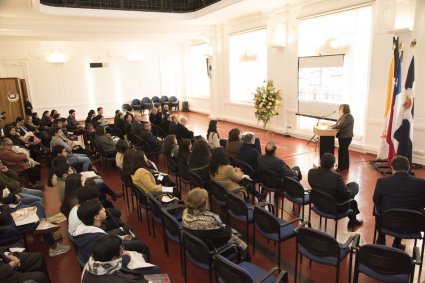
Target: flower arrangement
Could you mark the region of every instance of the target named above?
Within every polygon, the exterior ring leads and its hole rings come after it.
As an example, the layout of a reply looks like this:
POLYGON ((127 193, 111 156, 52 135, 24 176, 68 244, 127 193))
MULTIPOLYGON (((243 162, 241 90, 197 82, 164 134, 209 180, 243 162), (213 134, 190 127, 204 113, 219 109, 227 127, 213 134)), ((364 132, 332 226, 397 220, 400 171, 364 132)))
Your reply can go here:
POLYGON ((280 105, 281 98, 280 91, 275 89, 273 85, 273 80, 268 80, 265 85, 256 88, 256 93, 254 93, 255 115, 257 119, 258 123, 262 122, 265 129, 268 125, 271 118, 279 114, 277 110, 280 105))

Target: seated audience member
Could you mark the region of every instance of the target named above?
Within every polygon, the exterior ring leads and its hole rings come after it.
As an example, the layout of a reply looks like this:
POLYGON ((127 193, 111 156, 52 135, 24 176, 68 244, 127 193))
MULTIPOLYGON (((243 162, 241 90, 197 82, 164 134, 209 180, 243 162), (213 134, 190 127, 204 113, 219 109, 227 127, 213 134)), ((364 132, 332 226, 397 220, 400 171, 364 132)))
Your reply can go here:
POLYGON ((97 116, 103 116, 104 110, 102 107, 98 107, 97 110, 97 116))
POLYGON ((73 169, 72 169, 71 165, 65 162, 61 162, 52 166, 52 171, 54 174, 55 178, 51 178, 51 182, 52 184, 55 188, 58 194, 59 200, 62 202, 60 203, 64 202, 65 196, 65 181, 69 175, 74 173, 73 169))
POLYGON ((62 245, 56 242, 51 233, 58 230, 60 227, 47 221, 43 203, 38 201, 30 205, 26 205, 20 204, 15 208, 26 208, 34 205, 37 209, 36 213, 40 220, 40 221, 24 225, 16 226, 14 221, 10 213, 10 209, 7 203, 0 203, 0 227, 8 226, 15 230, 18 235, 22 235, 29 232, 33 232, 35 234, 41 234, 44 241, 49 247, 49 256, 52 257, 68 252, 71 248, 70 246, 66 245, 62 245))
POLYGON ((175 135, 168 135, 164 140, 162 146, 162 152, 164 155, 166 159, 174 159, 176 162, 178 157, 179 151, 179 146, 175 135))
POLYGON ((176 134, 177 132, 177 130, 178 120, 176 115, 171 115, 171 119, 169 125, 168 132, 167 130, 168 134, 176 134))
MULTIPOLYGON (((152 166, 150 162, 146 157, 143 151, 128 150, 124 155, 123 172, 124 176, 130 177, 133 183, 138 186, 146 192, 144 193, 158 193, 162 192, 162 185, 170 186, 169 178, 165 178, 161 181, 157 181, 152 173, 152 172, 156 171, 152 166)), ((173 194, 180 197, 180 194, 175 186, 173 194)))
MULTIPOLYGON (((354 182, 349 183, 345 186, 342 176, 338 173, 334 171, 335 159, 334 155, 331 153, 326 153, 322 155, 319 168, 310 169, 308 173, 308 181, 313 191, 314 190, 318 190, 334 197, 338 203, 343 203, 355 197, 359 190, 359 185, 354 182)), ((347 207, 340 207, 341 212, 346 210, 349 208, 353 209, 353 213, 349 217, 348 227, 354 227, 362 224, 364 221, 356 219, 356 215, 360 213, 357 203, 355 200, 347 207)))
POLYGON ((259 155, 257 159, 257 166, 258 170, 268 175, 273 180, 279 180, 284 178, 282 177, 292 177, 298 180, 302 180, 302 175, 299 167, 297 165, 291 169, 284 161, 276 156, 276 145, 272 142, 268 142, 265 148, 265 155, 259 155))
POLYGON ((35 165, 34 163, 30 164, 28 157, 25 153, 18 153, 13 150, 13 145, 12 141, 8 138, 3 138, 1 142, 0 153, 0 159, 8 168, 20 173, 26 174, 29 180, 29 184, 32 186, 40 186, 39 181, 40 183, 41 177, 41 170, 39 165, 35 165))
MULTIPOLYGON (((385 245, 385 234, 380 231, 381 221, 381 215, 389 209, 408 209, 424 213, 425 203, 425 180, 413 176, 409 173, 410 169, 409 160, 403 156, 395 156, 391 163, 391 167, 393 174, 392 176, 384 177, 377 180, 373 197, 373 201, 376 208, 380 215, 376 215, 375 221, 378 223, 378 235, 377 244, 385 245)), ((394 238, 393 247, 404 250, 405 247, 400 238, 394 238)))
POLYGON ((85 128, 87 131, 92 124, 92 119, 96 116, 96 112, 94 110, 90 110, 88 113, 87 118, 85 120, 85 128))
POLYGON ((119 283, 124 282, 128 283, 132 282, 149 283, 144 279, 143 275, 150 274, 156 274, 160 273, 160 269, 156 266, 138 269, 133 271, 128 268, 125 268, 126 263, 129 259, 128 252, 122 249, 122 241, 117 235, 106 235, 102 235, 93 241, 92 254, 83 270, 82 279, 82 283, 101 283, 105 282, 114 283, 119 283))
POLYGON ((31 115, 32 113, 33 107, 31 102, 30 101, 28 97, 25 97, 24 104, 25 111, 25 115, 31 115))
POLYGON ((79 123, 76 119, 76 111, 72 109, 70 110, 69 111, 69 115, 66 119, 68 124, 67 125, 67 129, 72 132, 76 135, 81 135, 85 133, 86 131, 83 126, 79 124, 79 123))
POLYGON ((136 136, 141 137, 142 133, 144 129, 142 123, 142 116, 140 112, 136 112, 134 115, 133 120, 131 123, 131 133, 136 136))
POLYGON ((188 130, 186 126, 187 124, 187 118, 183 116, 184 117, 180 117, 179 122, 176 127, 176 129, 175 134, 178 140, 183 139, 191 139, 194 137, 194 133, 192 131, 188 130))
POLYGON ((160 127, 163 133, 164 133, 167 135, 172 133, 169 133, 169 129, 171 121, 172 120, 170 114, 165 114, 161 121, 160 127))
MULTIPOLYGON (((77 216, 83 222, 76 229, 76 230, 72 235, 75 242, 78 248, 78 257, 83 263, 87 262, 91 254, 91 247, 93 242, 97 237, 105 234, 106 233, 101 227, 102 222, 106 220, 106 214, 105 207, 104 209, 98 200, 89 200, 80 205, 77 210, 77 216)), ((130 233, 131 232, 126 233, 120 229, 115 230, 117 231, 110 231, 111 234, 121 234, 120 238, 123 239, 123 246, 128 250, 135 251, 145 255, 149 259, 149 250, 140 240, 136 240, 130 233)))
POLYGON ((148 147, 147 151, 150 152, 157 152, 161 150, 161 145, 160 138, 157 137, 153 134, 151 130, 152 130, 151 124, 148 122, 142 122, 143 130, 140 136, 141 138, 147 142, 148 147))
POLYGON ((239 158, 239 151, 242 144, 241 138, 242 136, 240 129, 236 128, 230 130, 228 136, 228 140, 225 147, 227 153, 237 159, 239 158))
POLYGON ((209 169, 210 171, 211 179, 230 191, 234 191, 242 188, 245 189, 236 193, 247 200, 248 198, 247 190, 251 193, 258 198, 259 201, 263 201, 266 197, 268 193, 261 194, 256 190, 254 184, 248 180, 244 178, 244 172, 240 168, 234 167, 230 164, 229 159, 225 152, 224 148, 221 147, 214 150, 211 156, 209 169))
POLYGON ((132 124, 133 118, 133 114, 132 114, 128 112, 124 115, 124 134, 128 136, 129 133, 131 133, 132 124))
POLYGON ((32 116, 32 120, 33 124, 39 127, 40 130, 41 128, 41 119, 39 117, 37 112, 33 112, 31 116, 32 116))
POLYGON ((129 147, 128 142, 124 140, 119 140, 116 144, 115 146, 116 150, 116 155, 115 162, 116 160, 116 165, 121 171, 123 167, 123 160, 124 154, 128 151, 129 147))
POLYGON ((161 113, 160 113, 163 118, 166 114, 170 114, 169 104, 168 106, 168 104, 164 104, 162 109, 161 113))
POLYGON ((95 142, 98 147, 108 156, 115 156, 116 154, 116 147, 115 149, 116 142, 114 142, 110 136, 106 135, 105 127, 101 125, 100 125, 96 127, 96 135, 95 142))
POLYGON ((51 126, 52 124, 53 119, 49 114, 49 110, 48 112, 47 110, 43 112, 42 117, 40 121, 40 126, 44 127, 44 128, 48 127, 47 128, 51 126))
POLYGON ((149 122, 159 127, 161 127, 160 126, 162 119, 162 113, 158 112, 158 109, 155 107, 154 106, 151 110, 149 117, 149 122))
MULTIPOLYGON (((90 200, 95 200, 99 201, 99 197, 100 195, 99 191, 93 184, 89 184, 87 181, 82 189, 78 190, 77 194, 77 198, 78 202, 77 204, 73 206, 69 213, 68 218, 68 232, 72 235, 80 224, 82 223, 77 214, 78 207, 83 203, 90 200)), ((120 219, 121 213, 118 209, 112 208, 106 208, 107 215, 106 220, 102 222, 101 226, 105 231, 109 231, 124 226, 120 219)))
POLYGON ((49 276, 46 263, 42 254, 40 253, 18 252, 10 252, 4 248, 0 248, 0 282, 5 283, 22 283, 26 282, 49 283, 51 282, 49 276))
POLYGON ((118 109, 118 111, 114 118, 114 123, 115 127, 118 131, 117 135, 121 138, 123 139, 124 138, 123 134, 124 136, 124 114, 120 111, 118 109))
POLYGON ((191 141, 188 139, 182 139, 180 142, 179 150, 178 155, 177 162, 185 165, 188 166, 188 160, 191 153, 192 147, 191 141))
POLYGON ((61 205, 60 210, 67 218, 69 215, 70 210, 78 203, 77 195, 79 190, 81 190, 83 186, 82 180, 82 176, 78 173, 72 173, 67 176, 65 180, 65 187, 64 198, 61 205))
POLYGON ((54 135, 51 140, 50 145, 51 151, 55 145, 59 145, 64 147, 68 154, 67 158, 69 163, 74 166, 81 162, 82 166, 82 171, 88 171, 91 165, 91 161, 89 157, 85 154, 81 153, 75 153, 73 152, 76 148, 81 151, 81 146, 78 142, 72 141, 65 137, 63 132, 61 128, 58 127, 54 129, 54 135))
POLYGON ((208 210, 208 193, 205 189, 199 188, 193 188, 186 196, 186 209, 184 210, 182 219, 184 229, 188 231, 208 244, 210 249, 213 250, 228 243, 233 243, 238 247, 241 257, 248 261, 251 259, 247 250, 247 244, 233 233, 231 228, 223 223, 218 215, 208 210))
POLYGON ((254 171, 257 171, 257 159, 261 154, 261 153, 256 146, 255 143, 256 138, 255 138, 254 134, 250 133, 246 133, 243 138, 243 142, 240 148, 239 153, 239 158, 241 161, 246 163, 252 167, 254 171))
POLYGON ((216 148, 221 146, 220 143, 220 138, 219 134, 217 130, 217 121, 215 120, 210 120, 209 123, 207 134, 207 141, 211 148, 216 148))
MULTIPOLYGON (((20 185, 18 174, 14 171, 8 168, 4 165, 0 164, 0 190, 7 188, 10 194, 16 196, 18 203, 19 201, 25 205, 29 205, 36 201, 40 201, 43 202, 43 192, 39 190, 26 188, 20 185)), ((7 194, 3 194, 0 198, 4 197, 7 198, 7 194)))
POLYGON ((60 117, 60 114, 58 112, 57 110, 53 109, 52 109, 49 115, 52 119, 53 120, 58 118, 59 117, 60 117), (59 116, 57 116, 58 114, 59 114, 59 116))
POLYGON ((201 177, 205 181, 210 180, 209 167, 211 155, 208 143, 204 139, 199 139, 193 144, 192 151, 188 159, 188 163, 189 169, 193 171, 201 177))
MULTIPOLYGON (((4 129, 4 135, 6 138, 10 138, 14 145, 14 146, 22 148, 27 151, 29 150, 31 158, 36 159, 34 160, 40 161, 42 156, 42 148, 40 142, 42 141, 32 132, 23 130, 23 127, 22 128, 23 135, 21 135, 17 128, 12 125, 7 125, 4 129)), ((20 116, 16 119, 20 122, 16 122, 17 126, 23 126, 24 121, 20 116)))

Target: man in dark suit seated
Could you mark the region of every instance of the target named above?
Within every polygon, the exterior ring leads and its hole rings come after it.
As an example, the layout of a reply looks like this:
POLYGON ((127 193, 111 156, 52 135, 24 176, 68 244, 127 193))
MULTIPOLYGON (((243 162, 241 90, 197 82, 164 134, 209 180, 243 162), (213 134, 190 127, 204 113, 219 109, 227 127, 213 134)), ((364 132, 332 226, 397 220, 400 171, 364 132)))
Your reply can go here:
POLYGON ((143 130, 140 136, 145 141, 146 141, 149 146, 149 148, 145 150, 148 152, 155 152, 160 151, 161 147, 161 139, 156 136, 152 133, 152 127, 150 122, 143 121, 142 124, 143 130))
POLYGON ((281 159, 276 156, 276 145, 272 142, 268 142, 265 148, 265 155, 258 155, 257 162, 258 170, 268 174, 270 178, 274 180, 283 179, 283 177, 292 177, 298 180, 302 180, 302 175, 299 167, 297 166, 291 168, 281 159))
POLYGON ((142 116, 140 112, 136 112, 134 115, 133 122, 132 120, 131 127, 131 133, 134 135, 141 137, 141 135, 143 131, 143 127, 141 121, 142 123, 142 116))
MULTIPOLYGON (((355 197, 359 190, 359 185, 354 182, 349 183, 345 186, 342 176, 338 173, 334 171, 335 159, 334 155, 331 153, 324 153, 321 157, 319 168, 310 169, 308 173, 308 181, 313 191, 314 190, 318 190, 334 197, 338 203, 343 203, 355 197)), ((349 217, 348 227, 354 227, 363 224, 363 221, 356 218, 356 216, 359 212, 357 202, 354 200, 351 204, 351 209, 353 209, 353 213, 349 217)), ((341 209, 345 210, 346 208, 342 207, 341 209)))
POLYGON ((252 167, 255 172, 257 169, 257 161, 258 157, 261 153, 261 152, 260 148, 257 148, 255 143, 256 139, 254 134, 252 133, 248 133, 242 138, 243 142, 239 150, 239 158, 241 161, 246 163, 252 167))
POLYGON ((176 127, 176 131, 175 133, 178 140, 185 139, 191 139, 194 137, 194 133, 192 131, 188 130, 186 126, 187 122, 187 118, 185 117, 181 117, 176 127))
MULTIPOLYGON (((403 156, 397 156, 392 160, 391 164, 393 175, 388 177, 384 177, 377 180, 375 191, 373 197, 374 205, 381 215, 387 210, 396 208, 414 210, 424 213, 425 201, 425 180, 423 179, 417 178, 409 174, 410 168, 409 162, 407 158, 403 156)), ((395 238, 392 246, 404 250, 405 245, 401 243, 401 239, 395 238)), ((379 232, 377 242, 379 244, 385 245, 385 233, 379 232)), ((375 217, 377 222, 379 231, 380 225, 381 217, 375 217)))

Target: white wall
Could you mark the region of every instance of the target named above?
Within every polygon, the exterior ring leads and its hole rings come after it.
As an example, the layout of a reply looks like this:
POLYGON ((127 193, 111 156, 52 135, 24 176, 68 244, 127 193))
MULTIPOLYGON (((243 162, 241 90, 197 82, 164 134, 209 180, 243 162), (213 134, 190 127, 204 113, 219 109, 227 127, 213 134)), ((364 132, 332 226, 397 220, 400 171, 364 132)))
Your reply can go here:
MULTIPOLYGON (((223 119, 253 126, 257 125, 252 104, 238 104, 229 102, 228 37, 233 33, 261 27, 270 27, 271 22, 282 22, 287 28, 287 44, 284 48, 268 47, 268 76, 283 93, 283 103, 278 116, 272 120, 272 129, 283 134, 290 125, 289 132, 294 136, 304 138, 310 137, 311 133, 297 130, 297 59, 298 55, 297 32, 300 17, 319 14, 365 2, 362 0, 342 0, 288 1, 279 9, 257 13, 248 17, 240 18, 207 27, 187 23, 178 27, 178 33, 174 33, 170 23, 162 28, 161 39, 157 41, 153 31, 151 38, 143 36, 149 32, 149 28, 143 29, 143 21, 138 22, 134 31, 134 42, 128 30, 120 32, 126 22, 120 21, 107 41, 108 34, 99 27, 91 26, 87 33, 81 33, 75 38, 66 33, 55 36, 49 33, 49 39, 10 37, 0 37, 0 76, 25 78, 28 83, 29 94, 36 111, 41 112, 46 109, 56 109, 65 115, 70 108, 76 109, 79 118, 85 118, 88 110, 102 105, 107 116, 112 116, 115 109, 119 109, 122 103, 145 96, 175 95, 183 100, 189 100, 191 110, 209 114, 214 118, 223 119), (187 64, 186 56, 188 47, 195 42, 199 43, 199 38, 207 38, 213 48, 211 90, 211 98, 190 98, 186 74, 187 64), (61 51, 69 55, 69 61, 63 64, 51 64, 46 61, 45 56, 52 51, 61 51), (139 62, 129 62, 125 57, 127 53, 134 50, 143 52, 145 58, 139 62), (88 69, 88 62, 102 62, 108 65, 102 69, 88 69), (175 39, 180 35, 184 35, 180 40, 175 39), (91 37, 90 30, 96 31, 91 37), (136 32, 143 30, 145 34, 136 32)), ((380 140, 379 136, 382 126, 389 63, 392 55, 392 39, 395 21, 400 18, 402 5, 414 6, 414 23, 412 32, 396 33, 404 43, 405 54, 402 73, 406 75, 412 52, 409 46, 411 39, 416 38, 418 45, 415 50, 416 68, 416 112, 414 134, 414 161, 425 165, 425 115, 421 108, 425 103, 425 81, 419 76, 425 72, 425 1, 419 0, 372 0, 374 13, 371 43, 369 87, 365 116, 366 120, 364 139, 359 143, 353 144, 352 149, 364 152, 376 152, 380 140)), ((128 23, 134 26, 136 20, 128 23)), ((71 23, 71 18, 64 23, 71 23)))

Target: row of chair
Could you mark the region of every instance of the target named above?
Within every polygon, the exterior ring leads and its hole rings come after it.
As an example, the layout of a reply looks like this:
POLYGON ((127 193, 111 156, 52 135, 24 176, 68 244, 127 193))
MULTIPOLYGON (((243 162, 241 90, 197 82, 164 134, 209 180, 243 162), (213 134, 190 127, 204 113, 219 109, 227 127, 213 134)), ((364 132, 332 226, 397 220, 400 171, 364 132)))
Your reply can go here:
POLYGON ((141 100, 137 99, 133 99, 130 104, 127 103, 122 105, 122 110, 127 111, 129 110, 130 106, 135 110, 139 111, 143 114, 146 109, 149 112, 152 107, 155 107, 167 105, 169 106, 170 111, 175 110, 179 111, 179 108, 180 102, 177 97, 173 96, 168 97, 168 96, 163 95, 160 99, 158 96, 154 96, 151 98, 147 97, 143 97, 141 100))

